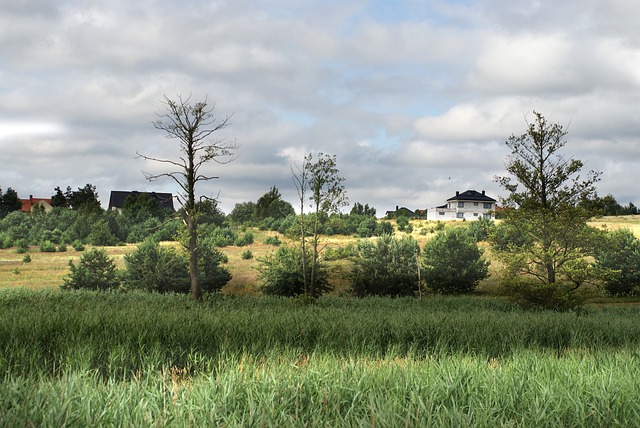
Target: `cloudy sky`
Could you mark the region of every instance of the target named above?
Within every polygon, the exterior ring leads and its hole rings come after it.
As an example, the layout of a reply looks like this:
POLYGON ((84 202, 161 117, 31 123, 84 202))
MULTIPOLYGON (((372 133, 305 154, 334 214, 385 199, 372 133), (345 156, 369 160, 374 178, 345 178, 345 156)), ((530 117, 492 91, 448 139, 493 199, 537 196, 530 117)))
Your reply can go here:
POLYGON ((56 186, 77 188, 94 183, 104 206, 111 190, 177 191, 172 181, 146 182, 141 171, 159 172, 161 167, 136 158, 136 151, 152 157, 176 157, 178 145, 151 125, 164 110, 163 97, 190 96, 195 102, 207 98, 221 118, 232 114, 230 126, 216 137, 239 144, 237 160, 225 165, 212 164, 208 172, 221 178, 202 185, 199 193, 219 198, 221 208, 228 214, 237 202, 255 201, 274 185, 295 205, 296 197, 290 170, 309 152, 335 154, 351 202, 369 203, 380 215, 398 205, 414 209, 440 205, 458 190, 486 190, 491 197, 505 196, 493 178, 504 173, 508 136, 523 133, 534 109, 550 120, 568 126, 566 154, 585 161, 586 168, 604 172, 597 193, 614 195, 621 204, 640 204, 637 177, 640 155, 640 2, 625 0, 561 0, 551 1, 477 0, 135 0, 1 0, 0 13, 0 188, 14 187, 21 197, 49 197, 56 186))

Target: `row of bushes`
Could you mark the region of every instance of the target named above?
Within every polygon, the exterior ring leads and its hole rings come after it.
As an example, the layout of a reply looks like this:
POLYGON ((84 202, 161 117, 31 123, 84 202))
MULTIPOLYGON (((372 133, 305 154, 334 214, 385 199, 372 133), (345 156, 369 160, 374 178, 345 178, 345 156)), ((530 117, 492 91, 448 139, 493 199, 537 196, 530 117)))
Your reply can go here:
MULTIPOLYGON (((124 256, 126 270, 118 271, 114 261, 104 249, 93 248, 83 253, 77 265, 73 261, 69 261, 70 273, 64 280, 63 289, 119 290, 141 290, 159 292, 189 293, 190 287, 190 278, 188 270, 188 258, 186 252, 180 251, 172 246, 165 246, 152 239, 148 239, 138 246, 136 250, 124 256)), ((222 265, 228 261, 227 257, 214 246, 203 243, 199 246, 198 256, 200 280, 203 291, 210 292, 218 291, 231 280, 231 273, 222 265)))

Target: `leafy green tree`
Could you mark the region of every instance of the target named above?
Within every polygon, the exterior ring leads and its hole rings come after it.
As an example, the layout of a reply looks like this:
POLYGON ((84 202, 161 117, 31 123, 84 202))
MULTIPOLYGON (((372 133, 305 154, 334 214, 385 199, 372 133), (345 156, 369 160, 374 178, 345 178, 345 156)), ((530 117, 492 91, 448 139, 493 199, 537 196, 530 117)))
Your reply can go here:
POLYGON ((212 293, 220 291, 232 278, 232 276, 228 269, 221 265, 228 261, 227 257, 216 247, 205 242, 199 243, 199 263, 198 263, 201 280, 201 284, 203 291, 212 293))
POLYGON ((175 169, 171 172, 156 174, 145 173, 145 177, 150 181, 154 181, 164 177, 170 178, 183 190, 179 196, 183 206, 183 220, 187 228, 186 248, 189 255, 190 290, 193 298, 199 300, 202 296, 198 265, 198 225, 200 213, 196 197, 196 187, 198 183, 207 181, 217 178, 206 174, 201 170, 212 161, 221 164, 231 162, 237 145, 233 143, 211 140, 213 134, 227 127, 230 117, 217 121, 213 113, 214 107, 208 107, 207 100, 193 104, 179 96, 177 100, 173 100, 165 96, 166 113, 159 116, 158 120, 154 122, 154 127, 166 133, 168 138, 177 140, 182 154, 177 160, 165 159, 160 159, 138 154, 143 159, 165 164, 175 169))
MULTIPOLYGON (((259 259, 258 272, 258 277, 261 282, 261 289, 264 294, 291 297, 306 294, 305 283, 305 276, 303 269, 307 269, 306 276, 310 276, 310 272, 312 264, 310 260, 303 264, 303 254, 300 247, 279 247, 277 251, 259 259)), ((324 266, 319 266, 316 272, 316 295, 322 294, 331 290, 328 280, 328 274, 324 266)), ((306 257, 310 258, 309 253, 306 257)))
POLYGON ((376 218, 368 216, 360 222, 357 229, 358 236, 362 238, 370 237, 374 235, 376 231, 377 223, 376 218))
POLYGON ((433 238, 426 243, 423 249, 422 270, 422 276, 430 290, 439 293, 450 294, 470 292, 474 290, 479 281, 487 277, 489 263, 482 258, 483 252, 478 246, 474 238, 464 228, 450 228, 437 232, 433 238))
POLYGON ((52 207, 58 207, 65 208, 69 205, 69 201, 67 199, 65 195, 62 191, 59 186, 58 186, 54 189, 55 193, 52 197, 52 207))
POLYGON ((70 259, 69 263, 70 271, 69 275, 63 278, 64 284, 60 287, 63 289, 77 289, 106 290, 118 288, 119 284, 115 263, 107 254, 105 250, 93 248, 82 254, 77 266, 70 259))
POLYGON ((381 236, 386 234, 391 235, 393 235, 394 231, 393 225, 390 222, 386 221, 379 221, 381 222, 377 222, 375 233, 376 236, 381 236))
POLYGON ((504 205, 511 208, 506 213, 504 234, 510 231, 512 244, 503 243, 494 249, 506 264, 509 275, 506 284, 511 294, 518 299, 536 300, 536 290, 540 288, 540 295, 559 296, 562 301, 575 301, 564 294, 575 292, 584 281, 584 274, 576 271, 577 266, 588 266, 580 261, 592 253, 591 240, 592 234, 586 223, 590 216, 590 212, 579 206, 579 201, 591 198, 595 193, 595 184, 599 179, 599 173, 591 171, 583 179, 579 174, 584 164, 579 160, 565 157, 561 152, 565 145, 566 132, 561 125, 549 123, 540 113, 534 112, 535 120, 529 124, 526 132, 519 136, 512 135, 505 144, 512 150, 506 165, 507 171, 513 177, 496 177, 497 181, 510 195, 502 201, 504 205), (525 285, 531 281, 538 281, 541 287, 525 285), (520 293, 519 289, 525 290, 526 294, 520 293), (526 245, 517 245, 522 241, 526 245))
POLYGON ((96 188, 97 187, 88 183, 83 187, 73 192, 68 186, 65 196, 71 208, 76 211, 81 210, 86 213, 98 213, 102 211, 96 188))
POLYGON ((255 205, 255 220, 260 221, 268 218, 281 219, 287 217, 288 215, 295 214, 295 210, 291 204, 283 200, 279 190, 273 185, 270 190, 264 195, 260 197, 255 205))
POLYGON ((397 227, 399 231, 405 231, 409 226, 410 225, 409 218, 403 215, 401 215, 396 219, 397 225, 397 227))
POLYGON ((3 193, 0 187, 0 220, 6 216, 10 213, 16 211, 20 211, 22 207, 22 203, 16 191, 10 187, 3 193))
POLYGON ((637 295, 640 291, 640 240, 636 238, 632 231, 628 229, 620 229, 606 233, 602 243, 596 247, 595 256, 596 264, 596 268, 601 274, 604 280, 604 285, 606 290, 609 295, 616 296, 637 295))
POLYGON ((375 217, 376 215, 376 209, 366 204, 363 206, 360 202, 356 202, 352 208, 350 214, 362 215, 366 216, 375 217))
POLYGON ((385 235, 373 241, 365 240, 360 241, 356 247, 357 255, 354 259, 353 267, 351 273, 351 286, 354 293, 359 296, 371 295, 388 296, 411 296, 419 291, 418 261, 419 247, 417 242, 411 237, 395 238, 390 235, 385 235))
POLYGON ((335 155, 326 155, 320 152, 315 160, 312 153, 305 156, 302 167, 294 175, 294 181, 298 193, 300 204, 299 226, 300 234, 304 282, 304 291, 307 296, 314 297, 318 295, 318 276, 321 269, 321 256, 320 237, 322 220, 327 218, 329 214, 339 211, 340 207, 345 206, 348 202, 343 184, 344 178, 340 178, 335 155), (311 216, 305 216, 305 205, 310 201, 311 216), (306 263, 310 260, 312 269, 307 269, 306 263), (308 236, 310 240, 310 250, 307 245, 308 236))

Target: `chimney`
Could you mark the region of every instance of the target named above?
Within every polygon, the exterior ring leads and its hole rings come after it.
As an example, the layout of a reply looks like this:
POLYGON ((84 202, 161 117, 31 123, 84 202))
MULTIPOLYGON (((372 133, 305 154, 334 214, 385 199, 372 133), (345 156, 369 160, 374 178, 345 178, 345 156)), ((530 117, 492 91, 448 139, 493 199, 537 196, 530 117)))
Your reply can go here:
POLYGON ((485 195, 485 190, 482 190, 482 195, 485 195))
POLYGON ((456 191, 456 197, 460 196, 459 195, 459 191, 456 191))

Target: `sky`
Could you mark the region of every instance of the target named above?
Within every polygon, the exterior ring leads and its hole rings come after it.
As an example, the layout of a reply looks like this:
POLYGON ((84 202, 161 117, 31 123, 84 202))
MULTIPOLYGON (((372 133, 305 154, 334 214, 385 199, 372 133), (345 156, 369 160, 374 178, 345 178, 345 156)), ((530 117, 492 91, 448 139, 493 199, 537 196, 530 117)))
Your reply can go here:
POLYGON ((142 172, 167 173, 166 165, 145 161, 135 154, 177 160, 179 146, 151 123, 166 111, 164 97, 207 101, 220 121, 230 115, 229 126, 215 135, 216 140, 237 144, 236 158, 227 164, 210 163, 203 172, 220 178, 199 184, 197 194, 217 198, 221 209, 228 214, 238 202, 256 201, 274 185, 293 206, 299 205, 292 175, 307 153, 335 155, 350 203, 370 204, 381 215, 399 205, 416 210, 441 205, 457 191, 484 190, 495 199, 506 196, 494 178, 506 174, 505 163, 510 152, 505 143, 510 135, 524 133, 534 110, 568 130, 564 155, 584 161, 583 171, 602 171, 598 195, 612 194, 622 205, 640 205, 640 189, 637 184, 640 150, 640 2, 625 0, 372 0, 135 0, 3 0, 0 4, 0 189, 14 188, 22 198, 52 196, 55 187, 78 189, 88 183, 94 185, 105 208, 112 190, 178 192, 171 179, 148 182, 142 172))

